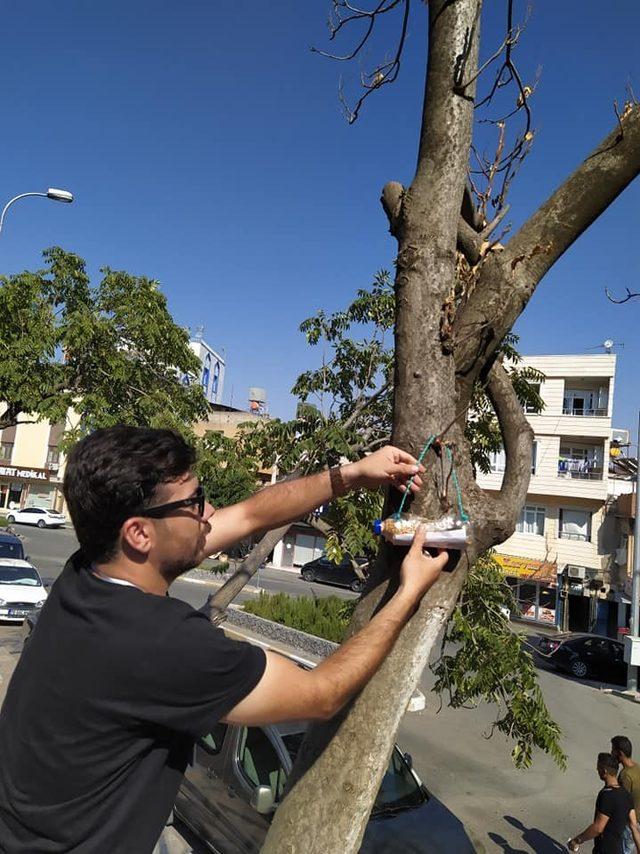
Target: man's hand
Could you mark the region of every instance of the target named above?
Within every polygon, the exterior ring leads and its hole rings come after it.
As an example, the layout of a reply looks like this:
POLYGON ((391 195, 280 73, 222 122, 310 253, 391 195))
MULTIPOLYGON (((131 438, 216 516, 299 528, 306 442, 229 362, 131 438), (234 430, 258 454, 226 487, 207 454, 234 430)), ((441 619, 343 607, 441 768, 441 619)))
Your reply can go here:
POLYGON ((448 560, 448 552, 440 549, 438 556, 434 558, 422 550, 426 533, 425 527, 421 524, 416 532, 411 546, 402 563, 400 574, 400 584, 399 593, 408 595, 416 600, 420 600, 436 581, 448 560))
POLYGON ((380 486, 393 485, 401 491, 407 491, 407 482, 413 477, 410 487, 411 492, 417 492, 422 485, 420 474, 425 471, 424 466, 418 464, 416 459, 407 452, 392 446, 386 446, 354 463, 346 465, 342 468, 343 477, 349 489, 360 488, 374 489, 380 486))

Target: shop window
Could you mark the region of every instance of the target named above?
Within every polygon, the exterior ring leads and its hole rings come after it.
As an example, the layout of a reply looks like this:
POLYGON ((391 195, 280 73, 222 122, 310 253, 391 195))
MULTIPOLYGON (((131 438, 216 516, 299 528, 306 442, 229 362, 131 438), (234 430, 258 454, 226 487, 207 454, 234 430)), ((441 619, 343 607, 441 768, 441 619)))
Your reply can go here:
POLYGON ((541 536, 544 535, 545 513, 545 508, 540 506, 526 505, 523 509, 516 525, 516 530, 521 533, 532 534, 541 536))
POLYGON ((591 515, 588 511, 564 509, 561 509, 559 519, 559 537, 563 539, 568 539, 580 541, 590 541, 591 537, 591 515))

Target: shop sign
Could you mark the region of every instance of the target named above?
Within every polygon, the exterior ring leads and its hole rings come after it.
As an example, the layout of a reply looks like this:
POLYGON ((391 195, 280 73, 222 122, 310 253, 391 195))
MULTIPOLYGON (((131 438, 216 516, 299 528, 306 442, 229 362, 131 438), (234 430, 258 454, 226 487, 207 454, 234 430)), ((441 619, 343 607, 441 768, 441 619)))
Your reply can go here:
POLYGON ((0 476, 10 477, 22 479, 39 480, 49 481, 49 475, 47 471, 39 469, 23 469, 11 466, 0 466, 0 476))
POLYGON ((557 583, 557 564, 533 559, 516 556, 499 554, 494 554, 494 558, 502 567, 505 575, 527 579, 557 583))

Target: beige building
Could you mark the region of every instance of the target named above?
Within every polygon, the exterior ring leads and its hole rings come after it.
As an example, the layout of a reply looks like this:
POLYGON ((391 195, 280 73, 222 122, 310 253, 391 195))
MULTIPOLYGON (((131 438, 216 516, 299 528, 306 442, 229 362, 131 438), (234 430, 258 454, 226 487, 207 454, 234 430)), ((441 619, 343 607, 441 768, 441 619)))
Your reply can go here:
MULTIPOLYGON (((524 618, 573 630, 597 630, 605 634, 616 634, 619 596, 612 586, 612 553, 607 548, 604 523, 607 516, 608 468, 616 358, 613 353, 594 355, 540 356, 523 358, 523 365, 538 369, 544 376, 539 389, 546 408, 539 414, 527 413, 535 437, 531 478, 527 500, 514 535, 496 549, 524 618)), ((478 484, 487 490, 499 490, 504 469, 504 453, 498 453, 492 458, 492 473, 478 477, 478 484)))
MULTIPOLYGON (((66 424, 50 424, 48 420, 35 421, 35 417, 21 414, 19 424, 0 430, 0 513, 6 514, 12 509, 37 506, 59 510, 63 509, 62 480, 64 472, 65 457, 59 448, 66 424)), ((67 417, 66 430, 74 424, 74 414, 70 411, 67 417)))

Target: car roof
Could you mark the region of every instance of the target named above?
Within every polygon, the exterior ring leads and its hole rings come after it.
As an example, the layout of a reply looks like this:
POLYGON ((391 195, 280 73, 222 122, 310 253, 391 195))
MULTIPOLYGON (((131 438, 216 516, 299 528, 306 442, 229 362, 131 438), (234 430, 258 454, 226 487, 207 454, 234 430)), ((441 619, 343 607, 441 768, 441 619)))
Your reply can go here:
POLYGON ((0 533, 0 541, 5 542, 18 543, 22 543, 19 537, 15 535, 7 533, 0 533))
POLYGON ((18 559, 0 558, 0 566, 16 568, 27 568, 36 569, 33 565, 27 561, 18 559))

